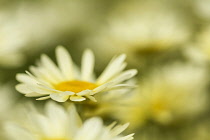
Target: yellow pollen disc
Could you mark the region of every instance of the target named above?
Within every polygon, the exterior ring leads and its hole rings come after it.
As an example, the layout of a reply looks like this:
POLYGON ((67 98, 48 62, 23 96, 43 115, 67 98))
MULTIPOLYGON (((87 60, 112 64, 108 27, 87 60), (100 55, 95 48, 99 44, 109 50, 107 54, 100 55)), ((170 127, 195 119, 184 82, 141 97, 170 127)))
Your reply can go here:
POLYGON ((97 87, 97 85, 93 83, 83 81, 79 81, 73 80, 75 81, 70 81, 62 82, 54 86, 56 90, 65 91, 71 91, 76 93, 80 92, 84 90, 89 90, 87 89, 91 90, 97 87))
POLYGON ((158 102, 154 104, 153 105, 153 112, 157 114, 159 113, 167 110, 166 105, 166 104, 162 102, 158 102))

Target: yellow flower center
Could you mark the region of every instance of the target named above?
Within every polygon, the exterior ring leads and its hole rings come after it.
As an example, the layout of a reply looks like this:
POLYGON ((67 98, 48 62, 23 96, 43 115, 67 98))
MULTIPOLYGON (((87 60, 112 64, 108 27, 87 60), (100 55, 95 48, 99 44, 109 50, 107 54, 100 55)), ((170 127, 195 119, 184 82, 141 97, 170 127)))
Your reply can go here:
POLYGON ((167 104, 165 102, 161 102, 159 101, 155 103, 152 105, 153 114, 154 112, 156 115, 162 112, 165 112, 167 109, 167 104))
POLYGON ((71 91, 76 93, 80 92, 84 90, 89 90, 87 89, 91 90, 97 87, 97 85, 93 83, 83 81, 79 81, 73 80, 75 81, 70 81, 62 82, 54 86, 56 90, 65 91, 71 91))

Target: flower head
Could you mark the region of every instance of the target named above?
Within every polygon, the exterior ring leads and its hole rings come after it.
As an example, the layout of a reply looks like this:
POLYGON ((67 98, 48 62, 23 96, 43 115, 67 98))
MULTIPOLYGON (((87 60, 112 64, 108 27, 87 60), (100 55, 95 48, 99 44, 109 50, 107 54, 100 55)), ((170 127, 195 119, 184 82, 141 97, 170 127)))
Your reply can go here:
MULTIPOLYGON (((24 115, 26 119, 16 120, 15 119, 15 123, 11 122, 5 123, 5 129, 8 135, 8 138, 14 140, 133 140, 133 134, 125 136, 118 135, 122 132, 127 128, 128 124, 120 125, 114 127, 115 123, 110 125, 111 126, 105 127, 101 119, 96 117, 88 119, 83 123, 78 115, 74 106, 70 105, 67 110, 61 106, 53 102, 48 102, 44 110, 45 114, 39 113, 37 109, 33 106, 31 106, 30 110, 26 109, 24 115)), ((19 110, 21 114, 22 112, 21 111, 19 110)), ((23 108, 20 109, 23 110, 23 108)))
MULTIPOLYGON (((100 55, 109 56, 115 53, 125 52, 128 56, 128 62, 132 65, 139 67, 140 65, 144 65, 149 60, 160 56, 177 48, 181 48, 189 39, 191 34, 191 27, 186 18, 182 13, 182 15, 171 8, 170 4, 166 2, 161 3, 158 1, 140 1, 128 1, 120 3, 113 8, 110 12, 109 16, 106 20, 108 24, 99 28, 95 34, 88 36, 84 41, 84 46, 88 46, 92 47, 96 51, 98 51, 100 55), (178 20, 177 17, 181 17, 178 20), (105 49, 101 49, 102 46, 105 49)), ((100 61, 104 61, 104 57, 98 57, 103 59, 100 61)))
MULTIPOLYGON (((17 67, 23 64, 25 59, 24 58, 23 51, 24 43, 26 42, 26 38, 22 32, 21 31, 21 27, 13 20, 9 20, 5 18, 0 15, 0 65, 4 67, 17 67)), ((5 17, 7 16, 9 15, 5 15, 5 17)))
POLYGON ((124 61, 126 56, 123 54, 119 56, 114 58, 109 64, 102 74, 96 79, 95 79, 93 75, 94 61, 94 56, 91 50, 86 50, 83 55, 82 60, 81 73, 78 69, 74 64, 69 54, 65 48, 59 46, 56 50, 56 55, 58 66, 56 66, 52 60, 48 56, 44 55, 41 56, 41 60, 37 67, 31 66, 29 70, 33 73, 25 72, 28 74, 17 74, 17 80, 21 82, 21 84, 16 85, 16 89, 20 92, 24 94, 28 97, 37 97, 44 96, 37 100, 42 100, 46 99, 51 98, 56 101, 60 102, 64 102, 69 99, 72 101, 83 101, 87 98, 93 101, 96 101, 93 95, 97 94, 96 93, 108 91, 114 89, 118 89, 124 87, 128 87, 131 85, 125 84, 121 84, 125 81, 133 77, 138 72, 135 69, 123 71, 127 65, 124 61))
MULTIPOLYGON (((118 107, 114 110, 119 112, 112 115, 123 121, 131 123, 132 128, 137 128, 149 123, 147 121, 152 121, 158 124, 165 125, 176 124, 180 124, 177 122, 187 122, 194 119, 203 113, 204 113, 207 108, 207 96, 206 89, 208 81, 207 76, 208 75, 204 66, 200 67, 189 64, 188 65, 184 64, 177 63, 175 64, 154 70, 148 77, 144 79, 140 82, 141 86, 133 91, 135 92, 129 94, 134 96, 131 96, 124 101, 125 106, 118 107)), ((111 109, 113 109, 117 106, 115 106, 111 109)))

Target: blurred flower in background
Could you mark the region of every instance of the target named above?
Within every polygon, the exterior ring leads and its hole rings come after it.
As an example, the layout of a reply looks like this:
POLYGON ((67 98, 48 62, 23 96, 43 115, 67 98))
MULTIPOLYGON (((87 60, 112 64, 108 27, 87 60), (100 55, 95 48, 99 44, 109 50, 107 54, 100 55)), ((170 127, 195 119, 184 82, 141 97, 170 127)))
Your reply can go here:
POLYGON ((135 1, 133 0, 128 2, 124 2, 118 5, 112 10, 107 18, 106 24, 99 29, 92 38, 88 37, 85 43, 89 43, 93 47, 100 52, 102 51, 101 46, 107 51, 104 55, 109 55, 115 53, 126 52, 131 60, 130 63, 134 63, 136 67, 140 65, 144 62, 140 57, 155 55, 155 57, 168 50, 182 47, 183 44, 189 40, 191 33, 191 25, 185 16, 180 13, 171 5, 167 3, 161 3, 158 1, 135 1))
POLYGON ((114 115, 123 120, 131 122, 131 127, 138 127, 142 125, 151 120, 155 122, 159 123, 163 125, 168 125, 176 123, 181 120, 184 121, 190 121, 207 109, 207 95, 206 91, 207 83, 207 73, 205 69, 188 65, 178 64, 173 65, 162 68, 155 70, 147 77, 142 80, 139 87, 136 91, 135 95, 126 102, 130 102, 130 106, 128 106, 125 110, 122 106, 121 109, 118 109, 122 114, 119 113, 114 115), (121 115, 126 113, 128 115, 121 115))
POLYGON ((7 15, 3 15, 4 13, 0 14, 0 27, 1 25, 0 32, 0 65, 10 67, 18 66, 22 65, 24 61, 24 57, 21 51, 23 47, 26 37, 21 30, 22 28, 14 21, 10 19, 8 19, 7 15))
MULTIPOLYGON (((58 45, 57 39, 63 36, 62 40, 66 40, 65 34, 74 34, 75 29, 79 31, 83 29, 85 19, 91 12, 89 9, 90 5, 81 1, 64 1, 66 0, 59 1, 55 0, 51 1, 45 0, 43 1, 21 1, 12 5, 7 8, 2 8, 0 11, 0 26, 1 24, 0 33, 0 56, 1 60, 0 63, 4 66, 20 66, 26 60, 26 56, 37 53, 42 49, 49 45, 54 44, 58 45), (70 13, 78 13, 76 14, 69 14, 70 13), (33 51, 30 49, 33 48, 33 51)), ((87 31, 89 26, 86 22, 85 26, 87 31)))

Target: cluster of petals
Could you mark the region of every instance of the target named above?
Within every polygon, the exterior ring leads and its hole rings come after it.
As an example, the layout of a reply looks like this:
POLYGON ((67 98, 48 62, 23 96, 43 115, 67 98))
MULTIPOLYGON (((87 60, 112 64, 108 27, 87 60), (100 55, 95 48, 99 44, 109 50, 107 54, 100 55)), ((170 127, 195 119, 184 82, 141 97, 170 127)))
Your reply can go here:
POLYGON ((97 101, 94 97, 95 93, 105 92, 121 88, 132 87, 133 85, 123 83, 137 74, 137 69, 124 70, 127 65, 125 61, 126 55, 124 54, 114 57, 99 77, 95 79, 94 72, 94 64, 95 60, 94 55, 91 50, 87 49, 84 53, 82 57, 81 66, 81 70, 76 66, 72 60, 71 56, 67 50, 61 46, 56 47, 56 53, 57 65, 45 54, 42 55, 40 60, 37 64, 37 66, 31 66, 29 71, 25 71, 27 73, 17 74, 16 78, 20 83, 15 87, 19 92, 24 94, 28 97, 40 97, 36 100, 44 100, 50 98, 58 102, 64 102, 69 99, 72 101, 83 101, 87 99, 94 101, 97 101), (69 90, 60 90, 55 86, 61 83, 69 82, 76 81, 92 84, 96 86, 91 89, 81 89, 84 87, 80 86, 81 90, 77 92, 69 90))
POLYGON ((15 140, 133 140, 133 134, 125 136, 120 134, 128 127, 128 124, 120 125, 116 125, 116 123, 112 123, 112 124, 108 126, 104 126, 101 118, 95 117, 91 118, 87 120, 83 123, 78 115, 75 106, 71 105, 66 109, 54 102, 48 102, 45 108, 44 113, 40 113, 35 106, 31 106, 30 112, 26 109, 24 114, 25 118, 20 121, 16 116, 13 121, 5 123, 5 131, 8 135, 8 139, 15 140))

